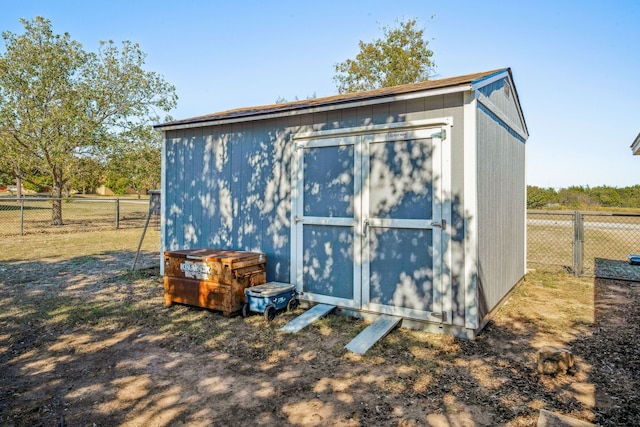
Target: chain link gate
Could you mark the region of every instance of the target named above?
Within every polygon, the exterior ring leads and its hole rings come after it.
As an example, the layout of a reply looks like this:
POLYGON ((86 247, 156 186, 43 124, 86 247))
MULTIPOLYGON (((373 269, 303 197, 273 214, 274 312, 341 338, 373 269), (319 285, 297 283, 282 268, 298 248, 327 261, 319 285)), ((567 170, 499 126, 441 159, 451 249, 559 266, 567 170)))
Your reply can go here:
POLYGON ((629 254, 640 252, 640 214, 613 213, 579 212, 583 225, 582 233, 581 250, 582 258, 581 269, 575 271, 577 275, 594 276, 596 267, 596 259, 617 260, 628 261, 629 254))
POLYGON ((527 264, 529 268, 562 268, 578 276, 594 276, 596 259, 603 259, 627 261, 629 254, 640 252, 640 214, 595 212, 527 211, 527 264))
POLYGON ((562 212, 528 211, 527 216, 527 267, 532 268, 548 267, 565 269, 573 272, 574 264, 574 258, 573 254, 575 219, 574 212, 562 212))

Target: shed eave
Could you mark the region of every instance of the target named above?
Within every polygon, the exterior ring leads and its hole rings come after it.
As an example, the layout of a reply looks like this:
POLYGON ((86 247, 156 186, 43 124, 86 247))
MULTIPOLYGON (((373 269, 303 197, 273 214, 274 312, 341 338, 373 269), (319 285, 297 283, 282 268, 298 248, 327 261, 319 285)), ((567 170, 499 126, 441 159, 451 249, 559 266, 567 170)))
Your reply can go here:
POLYGON ((455 86, 414 92, 401 94, 384 96, 353 101, 348 101, 315 106, 261 114, 259 113, 243 116, 226 118, 197 121, 172 125, 155 125, 154 128, 163 131, 186 129, 202 127, 213 126, 259 120, 275 119, 307 114, 347 109, 408 100, 426 97, 443 95, 468 91, 472 91, 472 83, 455 86))
POLYGON ((638 135, 631 146, 631 148, 633 155, 640 155, 640 132, 638 135))
POLYGON ((471 85, 474 91, 481 87, 488 85, 507 76, 511 79, 510 69, 507 68, 499 70, 495 72, 477 79, 471 82, 471 85))
POLYGON ((472 82, 471 85, 474 92, 475 92, 480 88, 488 85, 496 81, 506 77, 508 79, 515 96, 516 104, 524 132, 521 136, 528 140, 529 134, 528 129, 524 115, 515 83, 514 84, 512 73, 510 68, 506 68, 504 69, 498 70, 494 73, 480 78, 472 82))

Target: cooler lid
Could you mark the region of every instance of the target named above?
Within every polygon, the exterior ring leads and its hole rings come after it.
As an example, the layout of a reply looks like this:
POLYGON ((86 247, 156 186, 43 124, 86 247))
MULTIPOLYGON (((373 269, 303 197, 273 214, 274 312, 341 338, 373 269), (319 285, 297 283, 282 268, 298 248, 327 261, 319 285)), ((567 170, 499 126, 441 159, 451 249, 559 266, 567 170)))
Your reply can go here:
POLYGON ((245 289, 245 293, 250 295, 259 296, 265 296, 272 295, 292 290, 296 287, 292 284, 279 282, 269 282, 264 284, 255 286, 249 287, 245 289))
POLYGON ((199 249, 193 249, 173 251, 165 251, 165 256, 169 256, 178 257, 206 262, 206 261, 221 262, 227 262, 231 263, 236 261, 247 260, 258 257, 259 262, 266 262, 266 254, 259 252, 240 251, 208 248, 201 248, 199 249))

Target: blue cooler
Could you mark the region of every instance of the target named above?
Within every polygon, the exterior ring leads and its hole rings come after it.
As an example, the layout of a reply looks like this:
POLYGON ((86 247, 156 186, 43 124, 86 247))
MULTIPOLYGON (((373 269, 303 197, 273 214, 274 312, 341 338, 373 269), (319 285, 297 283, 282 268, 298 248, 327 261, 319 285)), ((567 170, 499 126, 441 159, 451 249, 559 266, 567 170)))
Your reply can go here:
POLYGON ((245 303, 242 310, 243 317, 247 317, 250 311, 264 313, 265 319, 268 321, 274 320, 276 311, 281 309, 294 310, 298 305, 297 294, 295 290, 295 286, 291 284, 278 282, 269 282, 261 285, 249 287, 245 289, 245 303))

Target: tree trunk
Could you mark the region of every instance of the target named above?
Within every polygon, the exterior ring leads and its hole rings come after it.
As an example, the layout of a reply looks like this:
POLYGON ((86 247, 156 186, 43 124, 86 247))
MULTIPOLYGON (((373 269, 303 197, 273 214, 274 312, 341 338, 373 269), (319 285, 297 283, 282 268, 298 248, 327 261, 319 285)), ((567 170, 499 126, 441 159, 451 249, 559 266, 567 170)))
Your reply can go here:
POLYGON ((52 194, 53 198, 52 205, 52 225, 57 226, 63 226, 62 213, 62 180, 58 170, 54 170, 53 177, 53 187, 52 194))
POLYGON ((16 193, 17 201, 19 202, 22 197, 22 182, 20 177, 17 177, 16 180, 16 193))

